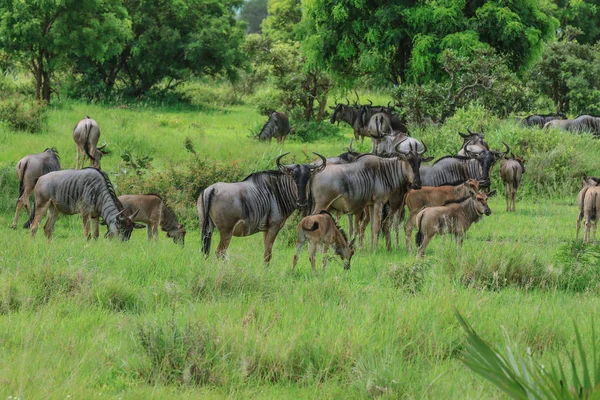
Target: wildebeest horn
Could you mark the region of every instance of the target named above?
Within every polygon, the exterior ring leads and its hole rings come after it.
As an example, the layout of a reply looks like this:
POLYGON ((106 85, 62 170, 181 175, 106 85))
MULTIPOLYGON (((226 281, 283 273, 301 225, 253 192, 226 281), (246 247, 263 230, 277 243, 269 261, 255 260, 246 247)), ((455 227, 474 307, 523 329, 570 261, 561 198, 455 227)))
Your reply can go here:
POLYGON ((284 169, 288 171, 290 170, 290 168, 285 166, 281 164, 280 165, 280 160, 285 156, 289 154, 289 152, 287 152, 279 156, 276 160, 276 164, 281 171, 284 172, 285 172, 284 169))
POLYGON ((121 210, 120 212, 118 212, 116 216, 118 216, 124 213, 125 211, 125 209, 121 210))
POLYGON ((470 127, 472 125, 468 125, 470 126, 467 126, 467 128, 466 128, 468 133, 470 134, 468 135, 472 135, 474 133, 470 131, 470 127))
POLYGON ((138 213, 139 213, 140 209, 138 209, 130 216, 129 217, 132 221, 138 213))
POLYGON ((461 136, 461 137, 465 139, 469 138, 469 135, 464 134, 460 132, 457 133, 461 136))
POLYGON ((421 156, 427 151, 427 147, 425 143, 426 142, 422 142, 424 148, 422 152, 417 152, 419 156, 421 156))
POLYGON ((505 145, 506 149, 506 152, 504 153, 505 155, 510 153, 510 148, 505 142, 501 142, 505 145))
POLYGON ((353 143, 353 139, 351 139, 350 144, 348 148, 348 151, 351 152, 353 151, 352 148, 353 143))
POLYGON ((100 150, 104 149, 107 145, 107 144, 105 141, 102 146, 97 149, 100 150))
POLYGON ((395 145, 394 149, 396 153, 404 154, 408 154, 408 152, 402 152, 399 148, 402 143, 407 140, 408 140, 408 137, 402 140, 398 143, 395 145))
POLYGON ((346 96, 347 105, 350 106, 350 102, 348 98, 346 96))
POLYGON ((371 107, 373 104, 371 100, 370 99, 367 100, 370 104, 371 107))
POLYGON ((388 101, 387 108, 390 108, 390 105, 391 101, 388 101))
POLYGON ((313 153, 322 159, 322 164, 317 166, 309 166, 313 173, 316 173, 322 171, 325 167, 327 162, 325 157, 318 153, 314 152, 313 153))

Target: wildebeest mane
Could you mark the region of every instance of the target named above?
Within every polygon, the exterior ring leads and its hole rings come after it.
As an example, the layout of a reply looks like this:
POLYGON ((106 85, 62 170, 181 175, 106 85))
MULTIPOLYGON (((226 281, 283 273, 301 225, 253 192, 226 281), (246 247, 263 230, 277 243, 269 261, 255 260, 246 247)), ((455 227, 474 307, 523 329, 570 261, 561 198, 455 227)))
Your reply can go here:
POLYGON ((453 155, 449 155, 440 158, 432 163, 432 165, 434 165, 441 161, 445 159, 452 158, 460 160, 465 161, 473 159, 473 158, 462 156, 457 155, 451 156, 453 155))
POLYGON ((262 181, 262 180, 265 176, 278 177, 285 174, 280 171, 276 170, 266 170, 264 171, 260 171, 252 173, 243 179, 241 182, 244 182, 250 180, 254 183, 262 181))
POLYGON ((336 221, 335 219, 329 211, 325 210, 321 210, 319 213, 319 214, 328 215, 331 219, 333 222, 335 226, 342 235, 346 243, 349 243, 348 240, 347 236, 345 232, 336 221))
POLYGON ((174 212, 165 198, 160 195, 156 193, 147 193, 147 195, 150 195, 158 197, 162 202, 166 210, 169 215, 169 217, 177 219, 176 218, 176 216, 174 212))
POLYGON ((574 118, 572 119, 576 119, 583 116, 588 116, 596 118, 600 118, 600 115, 591 114, 585 113, 587 114, 581 114, 574 118))
POLYGON ((461 203, 468 200, 472 198, 473 197, 468 196, 457 199, 454 199, 446 201, 443 205, 445 206, 451 204, 456 204, 461 203))
POLYGON ((108 177, 107 173, 96 168, 91 167, 83 168, 85 169, 91 169, 97 171, 102 177, 103 178, 108 190, 109 194, 114 201, 118 210, 122 211, 124 208, 121 202, 119 201, 114 189, 114 187, 108 177))
POLYGON ((49 150, 53 152, 56 157, 56 158, 60 159, 60 156, 58 150, 54 147, 50 147, 52 148, 47 148, 43 151, 47 151, 49 150))

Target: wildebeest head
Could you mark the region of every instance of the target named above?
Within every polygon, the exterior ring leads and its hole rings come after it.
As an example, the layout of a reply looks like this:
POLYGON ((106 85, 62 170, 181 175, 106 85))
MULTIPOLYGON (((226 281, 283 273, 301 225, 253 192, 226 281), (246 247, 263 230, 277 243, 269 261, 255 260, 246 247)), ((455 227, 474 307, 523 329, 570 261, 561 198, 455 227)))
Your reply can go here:
POLYGON ((163 228, 164 229, 162 230, 167 232, 166 236, 173 239, 174 243, 184 245, 185 236, 187 232, 186 231, 185 227, 181 224, 177 224, 177 228, 168 231, 163 228))
POLYGON ((600 184, 600 178, 584 175, 582 182, 582 187, 590 186, 592 187, 599 186, 600 184))
POLYGON ((422 162, 428 162, 434 159, 431 157, 423 158, 424 153, 428 150, 424 142, 423 144, 424 148, 421 152, 411 144, 409 151, 404 151, 400 150, 401 142, 395 145, 395 150, 398 158, 408 163, 410 166, 411 171, 406 175, 411 184, 412 189, 419 190, 422 186, 420 175, 420 166, 422 162))
POLYGON ((485 134, 482 129, 482 133, 475 132, 471 132, 469 127, 467 127, 468 134, 466 134, 459 132, 459 134, 463 139, 463 144, 461 148, 463 150, 477 153, 485 150, 489 150, 489 146, 485 141, 485 134))
POLYGON ((108 225, 108 231, 105 237, 112 238, 116 233, 122 241, 128 241, 134 228, 137 229, 145 228, 145 225, 136 223, 133 220, 139 211, 140 210, 135 211, 131 216, 124 216, 125 208, 118 213, 114 222, 108 225))
POLYGON ((507 144, 503 142, 506 148, 506 152, 493 151, 487 150, 477 153, 465 151, 466 156, 474 159, 478 160, 481 165, 482 171, 482 177, 479 183, 482 188, 489 188, 491 184, 490 177, 490 172, 494 165, 499 159, 503 158, 510 152, 510 148, 507 144))
POLYGON ((484 214, 488 216, 492 214, 491 210, 488 205, 488 198, 492 197, 496 194, 496 190, 491 192, 487 194, 483 193, 478 193, 475 198, 475 204, 477 212, 480 216, 484 214))
POLYGON ((476 197, 476 196, 479 191, 480 186, 479 181, 478 181, 474 179, 470 179, 465 182, 465 187, 467 188, 468 196, 473 198, 476 197))
POLYGON ((347 100, 347 104, 339 103, 334 107, 330 105, 330 109, 334 110, 332 115, 330 119, 330 123, 334 124, 336 121, 338 124, 342 121, 346 121, 350 123, 353 121, 356 112, 356 108, 350 105, 349 100, 347 100))
POLYGON ((103 149, 108 145, 105 141, 102 146, 97 148, 95 152, 94 153, 94 157, 92 162, 92 166, 95 168, 100 169, 100 165, 101 159, 104 155, 108 155, 109 153, 108 151, 103 149))
MULTIPOLYGON (((354 247, 355 239, 352 239, 347 245, 343 247, 339 247, 335 249, 335 253, 338 255, 345 261, 343 266, 344 270, 349 270, 350 268, 351 260, 353 256, 354 252, 354 247)), ((345 235, 344 233, 344 237, 345 239, 345 235)))
POLYGON ((288 152, 281 155, 277 158, 276 163, 280 171, 291 177, 294 181, 297 194, 297 208, 305 210, 308 206, 307 187, 311 177, 320 172, 326 167, 327 162, 325 157, 315 152, 312 152, 323 160, 321 165, 296 164, 290 165, 281 165, 280 160, 290 152, 288 152))

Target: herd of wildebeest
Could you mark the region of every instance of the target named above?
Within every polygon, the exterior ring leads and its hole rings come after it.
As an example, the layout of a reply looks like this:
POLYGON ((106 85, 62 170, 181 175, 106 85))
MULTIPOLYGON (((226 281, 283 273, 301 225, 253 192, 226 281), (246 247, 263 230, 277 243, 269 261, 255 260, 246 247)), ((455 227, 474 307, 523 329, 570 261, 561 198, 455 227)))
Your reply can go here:
MULTIPOLYGON (((406 121, 399 117, 393 106, 352 105, 348 102, 332 107, 331 123, 345 122, 353 128, 354 140, 368 138, 372 140, 371 153, 360 153, 352 150, 352 140, 346 152, 330 158, 314 153, 320 160, 303 164, 283 164, 285 153, 276 158, 277 170, 255 172, 240 182, 213 184, 200 193, 197 204, 202 240, 202 252, 209 255, 212 233, 216 227, 220 235, 216 256, 224 256, 233 236, 248 236, 262 231, 264 235, 264 262, 271 261, 273 243, 289 217, 297 210, 304 216, 297 228, 298 233, 297 250, 293 260, 294 270, 303 245, 308 242, 310 261, 314 274, 316 250, 326 252, 330 246, 344 261, 344 268, 349 269, 355 246, 362 247, 366 226, 371 223, 371 246, 376 249, 381 234, 385 237, 387 251, 392 250, 392 228, 399 246, 400 223, 404 220, 406 248, 412 253, 412 230, 416 226, 417 257, 422 257, 429 242, 436 235, 451 233, 459 246, 471 224, 492 213, 486 201, 492 196, 490 174, 495 163, 501 159, 500 174, 505 186, 507 211, 515 211, 516 193, 525 170, 523 157, 513 155, 506 143, 504 151, 490 150, 483 132, 458 133, 463 143, 457 154, 445 156, 428 165, 421 165, 433 159, 425 156, 427 145, 409 135, 406 121), (342 215, 347 215, 350 240, 338 223, 342 215), (405 219, 405 207, 409 214, 405 219)), ((47 238, 51 238, 54 225, 60 214, 82 214, 85 238, 99 238, 99 218, 107 227, 106 237, 116 236, 128 241, 134 228, 147 228, 148 239, 157 239, 159 226, 174 242, 183 244, 186 232, 173 211, 158 194, 133 194, 117 196, 107 174, 101 170, 101 157, 106 154, 105 145, 98 147, 100 128, 94 119, 86 117, 74 127, 73 135, 77 151, 75 170, 61 170, 58 153, 54 148, 20 159, 16 168, 19 181, 19 195, 12 227, 16 228, 21 208, 25 206, 30 217, 25 225, 34 237, 44 214, 49 214, 43 229, 47 238), (36 194, 33 210, 28 206, 31 193, 36 194), (81 169, 87 156, 92 167, 81 169)), ((600 117, 585 115, 569 121, 562 115, 532 115, 517 121, 523 125, 544 128, 553 126, 569 131, 600 133, 600 117)), ((585 240, 589 242, 590 226, 596 236, 597 210, 600 206, 600 179, 587 177, 579 196, 578 237, 581 221, 585 219, 585 240)), ((274 137, 282 144, 291 130, 287 115, 273 111, 257 137, 261 140, 269 140, 274 137)), ((323 256, 323 270, 329 257, 323 256)))

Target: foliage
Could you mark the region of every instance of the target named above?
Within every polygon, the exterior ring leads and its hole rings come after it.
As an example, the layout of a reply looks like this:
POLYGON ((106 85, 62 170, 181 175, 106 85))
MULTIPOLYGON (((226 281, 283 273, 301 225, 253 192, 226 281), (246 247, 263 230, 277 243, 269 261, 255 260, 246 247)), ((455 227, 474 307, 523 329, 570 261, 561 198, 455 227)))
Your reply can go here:
POLYGON ((248 0, 244 2, 239 15, 239 19, 246 22, 248 24, 247 33, 251 34, 256 33, 262 33, 261 26, 263 20, 267 17, 268 13, 267 8, 267 4, 268 0, 248 0))
POLYGON ((33 75, 36 82, 36 99, 49 101, 52 92, 51 81, 56 72, 68 69, 77 57, 84 57, 95 62, 101 63, 123 51, 125 42, 130 36, 131 22, 121 0, 67 0, 58 2, 45 0, 22 1, 16 0, 1 0, 0 5, 2 12, 0 23, 0 43, 4 50, 18 61, 33 75))
POLYGON ((377 74, 385 76, 389 81, 398 84, 402 82, 425 83, 440 76, 443 70, 438 57, 445 50, 454 50, 461 56, 470 56, 475 49, 492 48, 506 57, 507 64, 512 71, 519 71, 529 66, 539 53, 544 41, 552 37, 557 23, 547 12, 547 3, 543 1, 518 0, 507 3, 499 1, 475 2, 422 2, 410 3, 363 1, 344 2, 336 0, 320 0, 306 3, 304 24, 309 35, 304 42, 310 63, 324 67, 332 71, 340 84, 351 85, 352 79, 365 74, 377 74))
POLYGON ((456 316, 467 335, 467 343, 463 363, 470 369, 495 385, 511 398, 527 400, 534 399, 580 399, 597 398, 600 385, 600 358, 598 352, 598 339, 592 322, 591 340, 592 344, 591 348, 586 348, 583 343, 582 337, 576 323, 574 323, 577 350, 568 353, 568 363, 564 363, 558 356, 548 367, 533 358, 529 353, 527 357, 521 356, 505 332, 506 346, 502 353, 482 339, 460 313, 456 312, 456 316))
POLYGON ((580 32, 576 35, 576 39, 579 43, 586 44, 593 44, 600 40, 600 0, 584 0, 580 1, 562 0, 554 0, 557 6, 555 13, 560 22, 562 29, 571 26, 577 28, 580 32))
POLYGON ((47 118, 46 111, 46 107, 44 104, 25 99, 22 97, 18 96, 0 102, 0 121, 7 123, 15 130, 31 133, 38 133, 42 131, 45 126, 47 118))
POLYGON ((600 113, 600 62, 600 45, 581 44, 572 38, 581 31, 566 28, 560 41, 549 44, 544 50, 542 58, 531 71, 530 78, 533 86, 540 92, 551 97, 557 110, 562 112, 585 113, 600 113))
POLYGON ((148 155, 140 156, 135 156, 131 154, 128 150, 124 150, 121 157, 126 167, 133 170, 138 177, 144 174, 144 172, 150 169, 153 158, 148 155))
POLYGON ((268 16, 263 22, 262 27, 263 33, 268 37, 275 41, 284 42, 294 42, 297 38, 297 25, 301 22, 302 16, 302 0, 268 0, 268 16))

